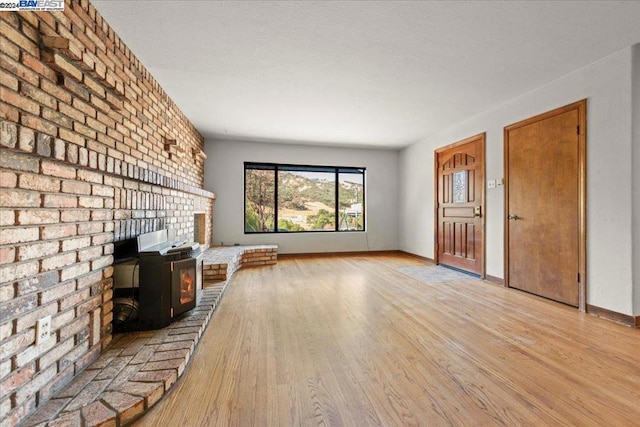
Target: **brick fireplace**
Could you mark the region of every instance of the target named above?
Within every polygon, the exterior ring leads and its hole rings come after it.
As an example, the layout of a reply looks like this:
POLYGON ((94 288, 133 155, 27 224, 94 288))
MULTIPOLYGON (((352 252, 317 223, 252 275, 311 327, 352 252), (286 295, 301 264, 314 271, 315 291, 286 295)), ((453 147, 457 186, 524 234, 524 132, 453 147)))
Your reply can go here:
POLYGON ((183 240, 211 244, 214 194, 203 189, 203 138, 88 1, 66 1, 64 12, 0 12, 0 43, 2 47, 0 77, 0 419, 14 425, 41 406, 99 356, 112 339, 113 244, 147 232, 168 228, 183 240), (36 339, 36 333, 50 315, 48 339, 36 339))

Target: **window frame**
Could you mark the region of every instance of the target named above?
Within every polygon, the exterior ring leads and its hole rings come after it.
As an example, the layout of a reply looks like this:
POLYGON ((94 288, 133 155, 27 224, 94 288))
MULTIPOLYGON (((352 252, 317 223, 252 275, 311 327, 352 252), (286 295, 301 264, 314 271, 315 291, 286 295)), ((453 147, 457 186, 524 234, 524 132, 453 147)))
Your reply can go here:
POLYGON ((243 191, 243 226, 244 234, 288 234, 309 233, 313 234, 324 233, 337 233, 366 232, 366 167, 308 165, 256 162, 244 162, 243 191), (335 226, 333 230, 280 231, 278 227, 278 189, 278 171, 307 172, 334 173, 335 179, 334 198, 335 202, 334 217, 335 226), (273 170, 275 175, 274 190, 274 231, 247 231, 246 227, 247 215, 247 170, 273 170), (341 174, 358 174, 362 175, 362 230, 339 230, 340 213, 339 206, 339 190, 340 184, 339 179, 341 174))

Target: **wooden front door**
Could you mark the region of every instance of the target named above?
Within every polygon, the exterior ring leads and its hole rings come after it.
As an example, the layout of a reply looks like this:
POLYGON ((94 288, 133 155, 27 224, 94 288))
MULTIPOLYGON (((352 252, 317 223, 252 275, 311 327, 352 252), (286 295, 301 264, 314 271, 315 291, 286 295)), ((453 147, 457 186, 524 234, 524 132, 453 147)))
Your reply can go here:
POLYGON ((437 186, 436 193, 437 224, 436 263, 442 264, 464 270, 484 277, 484 213, 485 135, 481 134, 437 150, 436 155, 437 186))
POLYGON ((574 306, 583 306, 584 290, 579 284, 584 284, 584 194, 585 178, 584 174, 586 101, 582 101, 510 126, 505 128, 505 204, 506 208, 505 231, 505 277, 507 286, 525 291, 574 306))

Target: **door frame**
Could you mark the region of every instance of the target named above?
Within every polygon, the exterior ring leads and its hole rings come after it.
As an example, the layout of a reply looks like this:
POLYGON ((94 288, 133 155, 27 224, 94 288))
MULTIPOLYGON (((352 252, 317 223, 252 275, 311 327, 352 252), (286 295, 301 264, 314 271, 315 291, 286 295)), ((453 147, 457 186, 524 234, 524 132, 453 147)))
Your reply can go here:
POLYGON ((578 101, 529 118, 504 127, 504 145, 503 149, 504 173, 504 206, 503 219, 504 241, 504 286, 509 288, 509 227, 507 213, 509 202, 509 159, 508 155, 509 143, 509 131, 576 109, 578 113, 578 230, 578 272, 579 276, 578 299, 578 311, 586 312, 587 267, 586 262, 586 225, 586 158, 586 139, 587 129, 586 125, 587 111, 587 99, 578 101))
POLYGON ((482 158, 480 175, 483 177, 483 184, 481 190, 481 204, 482 208, 481 219, 482 260, 480 278, 484 279, 486 276, 486 217, 486 132, 478 134, 436 149, 434 152, 434 187, 435 191, 434 196, 434 263, 439 265, 439 249, 438 245, 439 227, 439 171, 438 158, 441 153, 465 144, 479 140, 483 154, 482 158))

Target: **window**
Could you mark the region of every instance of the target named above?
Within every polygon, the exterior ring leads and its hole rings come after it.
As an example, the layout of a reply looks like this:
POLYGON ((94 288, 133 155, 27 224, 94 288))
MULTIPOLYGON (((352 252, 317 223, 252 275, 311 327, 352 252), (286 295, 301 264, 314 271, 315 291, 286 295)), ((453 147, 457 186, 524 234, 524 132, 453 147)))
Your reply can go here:
POLYGON ((244 215, 245 233, 331 232, 340 231, 365 231, 365 183, 364 178, 365 168, 313 166, 250 163, 245 163, 245 210, 244 215))

